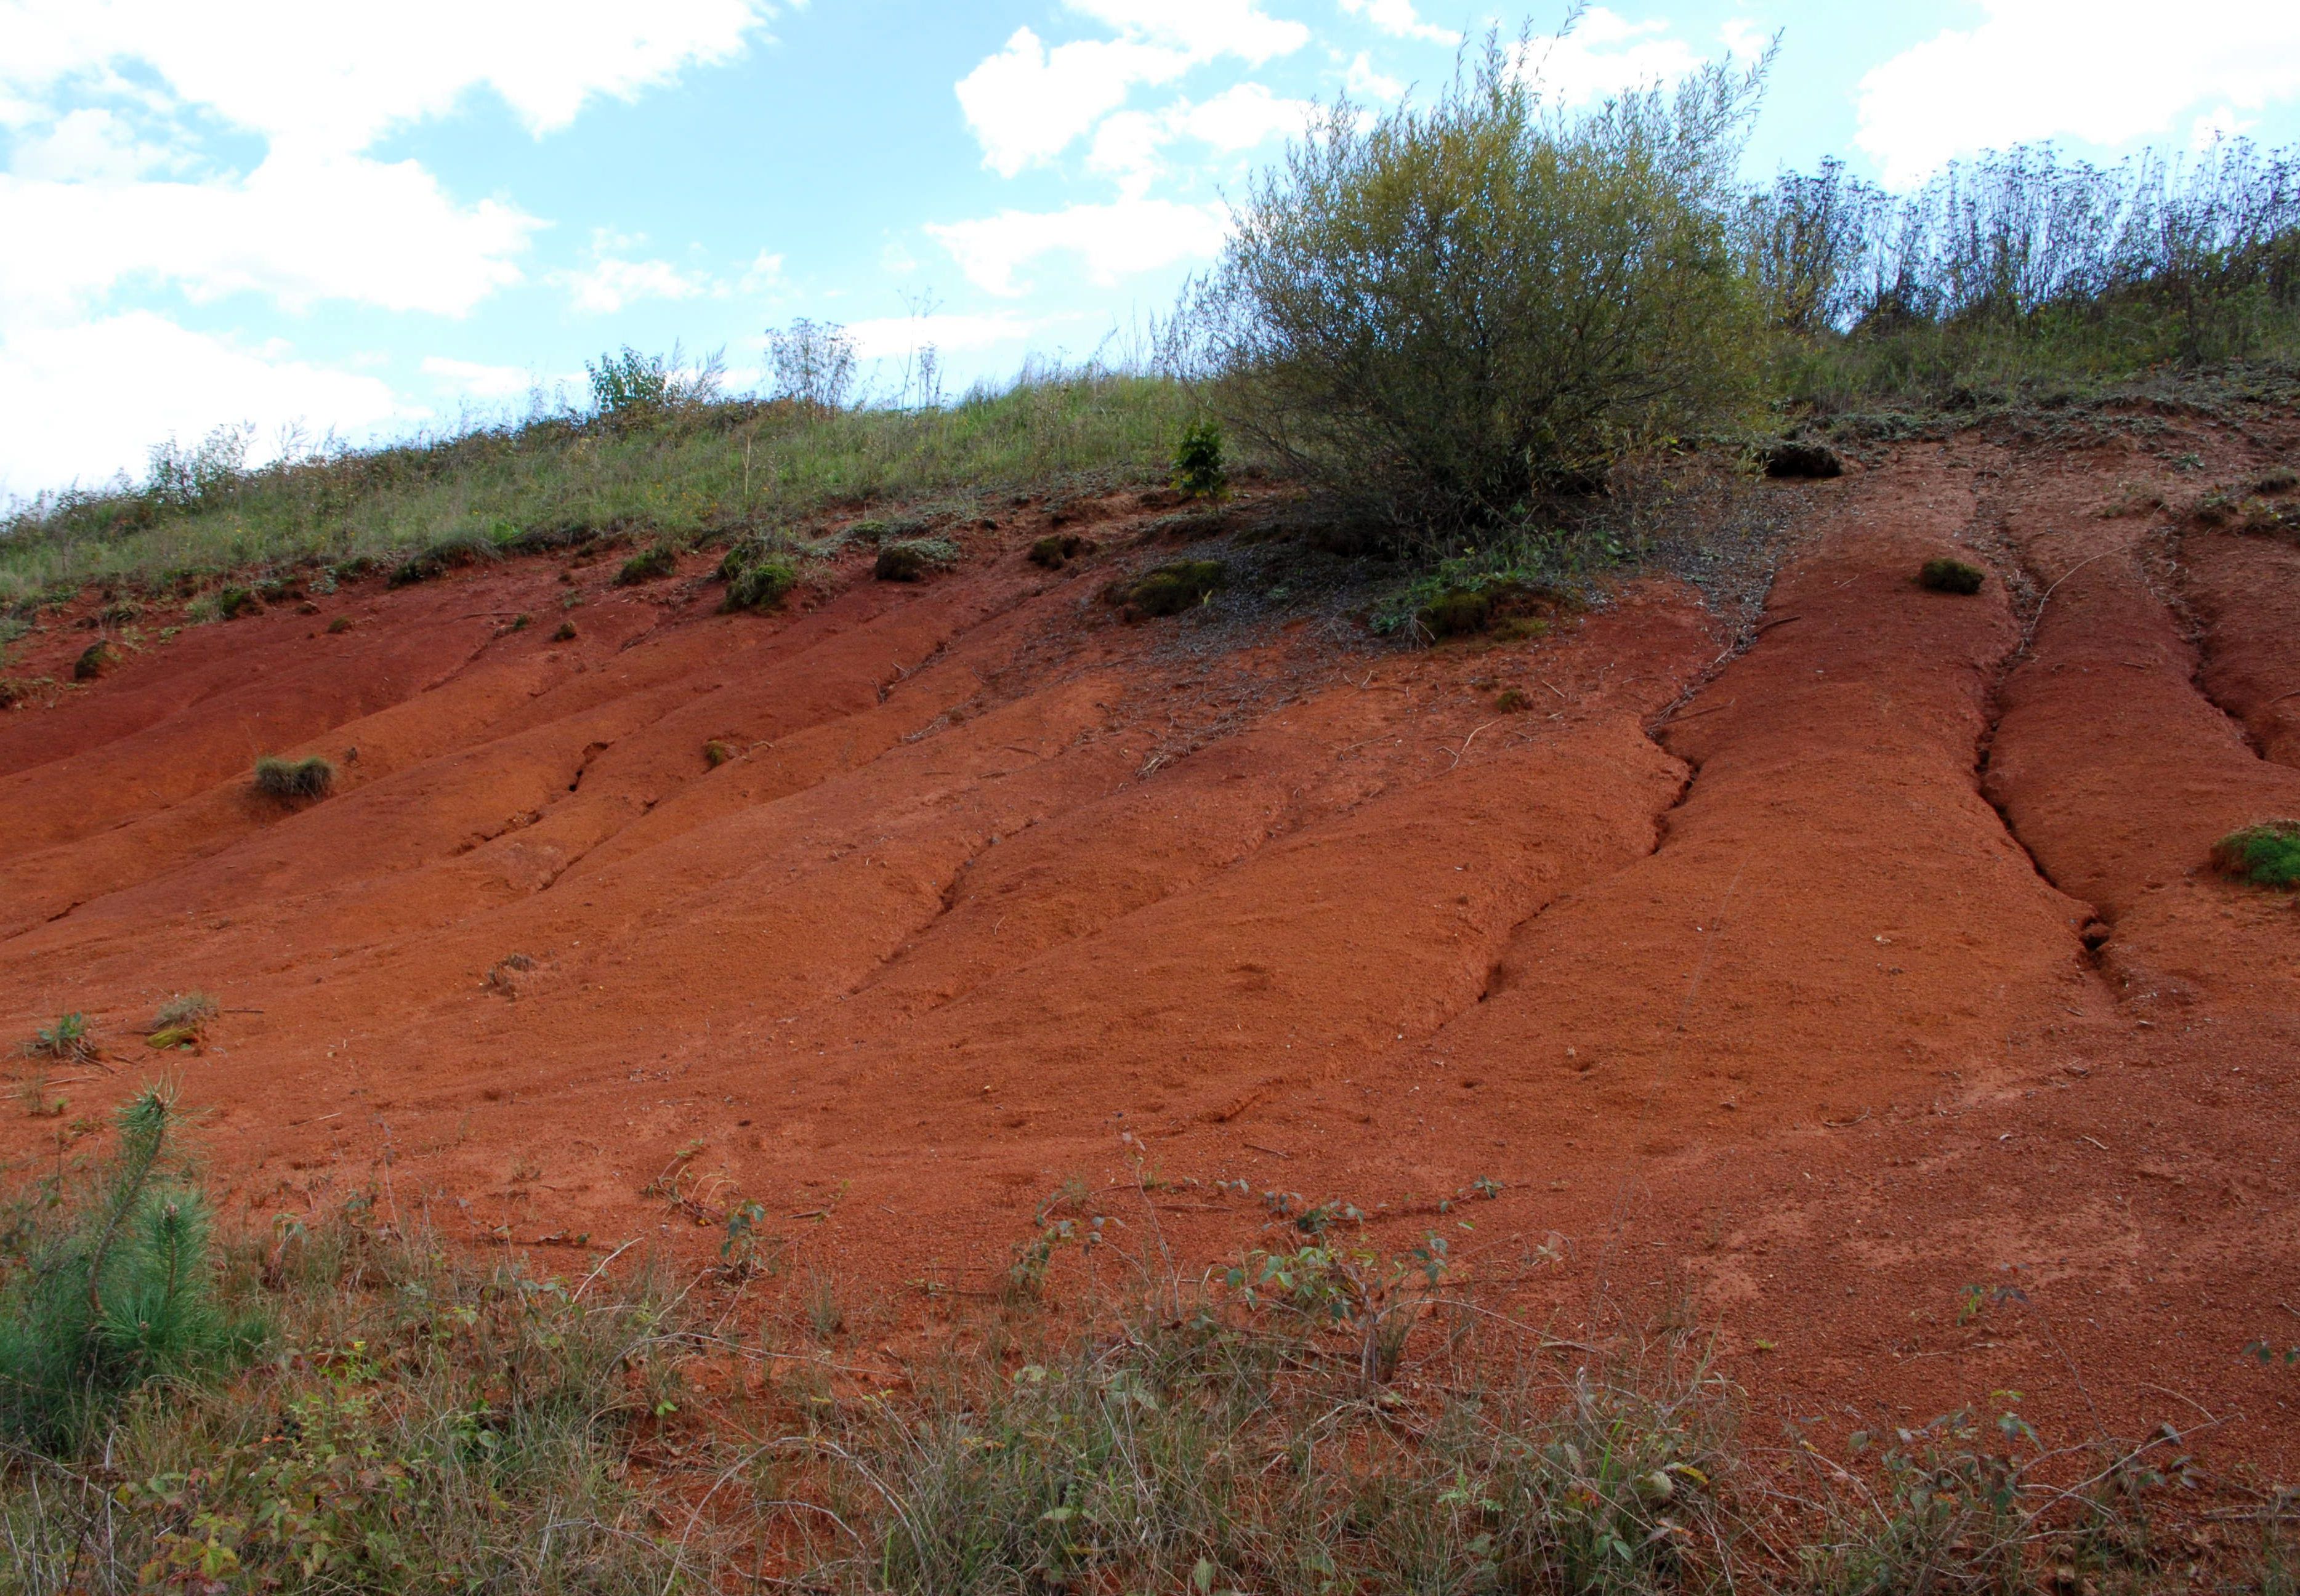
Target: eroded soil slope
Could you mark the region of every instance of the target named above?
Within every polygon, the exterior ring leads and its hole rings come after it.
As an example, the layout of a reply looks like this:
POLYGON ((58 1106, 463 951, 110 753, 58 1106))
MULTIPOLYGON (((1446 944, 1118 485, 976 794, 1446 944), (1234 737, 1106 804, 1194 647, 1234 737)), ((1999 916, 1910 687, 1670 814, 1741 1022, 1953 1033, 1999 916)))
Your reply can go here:
MULTIPOLYGON (((1276 1239, 1265 1192, 1354 1201, 1389 1245, 1440 1226, 1493 1304, 1601 1324, 1690 1299, 1755 1397, 1823 1433, 1908 1421, 2011 1387, 2062 1437, 2217 1420, 2199 1444, 2277 1478, 2300 1469, 2300 1382, 2243 1349, 2300 1343, 2293 1066, 2300 1032, 2300 920, 2290 900, 2211 876, 2206 850, 2237 825, 2300 811, 2300 573, 2291 543, 2188 522, 2202 482, 2262 472, 2287 443, 2150 416, 2047 447, 2008 436, 1906 445, 1803 496, 1796 536, 1752 637, 1676 585, 1649 580, 1543 639, 1398 653, 1327 619, 1226 631, 1197 617, 1128 624, 1096 596, 1116 572, 1157 559, 1146 508, 1110 501, 1096 556, 1054 574, 1023 560, 1038 516, 975 535, 964 566, 914 587, 845 577, 784 616, 719 616, 706 570, 622 589, 608 563, 521 561, 390 592, 375 582, 155 644, 95 683, 0 719, 0 1016, 20 1035, 71 1009, 93 1016, 105 1058, 51 1078, 67 1117, 0 1119, 0 1146, 21 1161, 99 1145, 77 1126, 165 1064, 210 1118, 217 1180, 251 1224, 372 1188, 387 1204, 425 1202, 473 1240, 598 1253, 637 1235, 704 1257, 734 1201, 758 1201, 798 1258, 849 1284, 862 1351, 889 1367, 931 1340, 952 1294, 988 1290, 1058 1185, 1107 1218, 1111 1257, 1186 1270, 1276 1239), (227 1007, 204 1051, 160 1059, 137 1038, 159 1000, 197 988, 227 1007), (338 794, 297 810, 254 795, 246 773, 267 752, 335 760, 338 794), (1942 553, 1990 568, 1977 597, 1924 592, 1912 574, 1942 553)), ((24 669, 66 676, 85 630, 37 637, 24 669)))

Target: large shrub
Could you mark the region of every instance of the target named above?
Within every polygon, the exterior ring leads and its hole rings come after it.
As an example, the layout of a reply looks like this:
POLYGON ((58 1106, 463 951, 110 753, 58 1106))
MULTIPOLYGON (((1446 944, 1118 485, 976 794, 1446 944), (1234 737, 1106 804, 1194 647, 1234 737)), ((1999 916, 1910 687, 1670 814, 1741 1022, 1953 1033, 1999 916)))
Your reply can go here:
POLYGON ((1511 520, 1542 489, 1587 479, 1629 447, 1736 420, 1754 396, 1764 312, 1730 236, 1741 203, 1733 170, 1761 84, 1760 73, 1710 65, 1671 91, 1646 89, 1574 112, 1544 94, 1538 47, 1489 37, 1431 105, 1407 104, 1371 121, 1338 102, 1246 196, 1221 262, 1185 301, 1179 355, 1229 427, 1282 463, 1381 520, 1439 529, 1511 520))

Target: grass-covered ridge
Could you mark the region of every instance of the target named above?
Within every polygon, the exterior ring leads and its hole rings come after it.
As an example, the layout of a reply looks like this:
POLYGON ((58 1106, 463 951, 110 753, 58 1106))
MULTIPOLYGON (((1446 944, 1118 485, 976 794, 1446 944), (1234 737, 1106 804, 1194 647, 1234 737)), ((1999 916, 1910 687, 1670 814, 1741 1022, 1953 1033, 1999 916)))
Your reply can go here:
POLYGON ((96 582, 165 585, 256 566, 369 559, 395 563, 413 552, 478 540, 506 545, 526 535, 618 531, 684 541, 804 520, 829 507, 975 495, 1074 480, 1115 483, 1162 479, 1192 405, 1176 384, 1152 378, 1090 371, 1038 376, 931 411, 850 410, 745 399, 687 403, 629 420, 608 413, 551 415, 379 449, 343 451, 243 470, 234 464, 234 441, 226 436, 190 459, 162 450, 145 484, 42 498, 0 525, 0 607, 62 594, 96 582))

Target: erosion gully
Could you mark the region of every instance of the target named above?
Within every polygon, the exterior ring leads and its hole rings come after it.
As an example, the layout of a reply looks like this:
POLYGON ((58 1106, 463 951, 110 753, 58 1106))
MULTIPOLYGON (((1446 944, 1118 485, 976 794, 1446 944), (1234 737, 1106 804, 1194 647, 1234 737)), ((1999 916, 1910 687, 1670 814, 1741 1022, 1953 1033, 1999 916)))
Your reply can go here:
MULTIPOLYGON (((2017 1388, 2029 1420, 2058 1440, 2172 1424, 2224 1467, 2288 1479, 2300 1462, 2300 1387, 2242 1349, 2300 1342, 2293 1173, 2300 931, 2290 901, 2212 877, 2209 843, 2248 819, 2300 812, 2294 545, 2184 520, 2201 478, 2262 469, 2282 445, 2193 420, 2054 449, 1973 436, 1901 446, 1804 496, 1800 528, 1746 647, 1687 589, 1649 581, 1545 640, 1387 653, 1278 626, 1224 654, 1178 653, 1171 622, 1127 626, 1096 595, 1116 570, 1156 558, 1153 506, 1120 494, 1099 506, 1098 553, 1058 574, 1025 562, 1042 509, 977 536, 962 569, 912 588, 849 570, 785 617, 721 616, 702 562, 665 584, 617 587, 611 561, 527 559, 396 591, 371 581, 154 644, 97 683, 0 719, 0 1009, 21 1034, 67 1009, 94 1015, 106 1057, 57 1088, 88 1118, 165 1066, 197 1105, 229 1212, 252 1225, 367 1190, 573 1268, 634 1236, 701 1264, 716 1240, 696 1218, 755 1199, 804 1262, 850 1283, 865 1358, 894 1380, 1001 1271, 1058 1185, 1081 1181, 1111 1241, 1055 1272, 1194 1271, 1287 1235, 1262 1193, 1353 1201, 1385 1247, 1447 1233, 1460 1284, 1496 1309, 1583 1328, 1692 1312, 1755 1405, 1824 1443, 2017 1388), (146 1055, 136 1027, 158 999, 199 987, 229 1010, 198 1055, 146 1055), (338 794, 291 812, 251 795, 245 769, 265 752, 337 760, 338 794), (1986 561, 1997 578, 1970 599, 1921 591, 1912 574, 1940 553, 1986 561)), ((26 669, 66 676, 93 599, 32 641, 26 669)), ((20 1162, 55 1158, 58 1122, 4 1118, 0 1146, 20 1162)))

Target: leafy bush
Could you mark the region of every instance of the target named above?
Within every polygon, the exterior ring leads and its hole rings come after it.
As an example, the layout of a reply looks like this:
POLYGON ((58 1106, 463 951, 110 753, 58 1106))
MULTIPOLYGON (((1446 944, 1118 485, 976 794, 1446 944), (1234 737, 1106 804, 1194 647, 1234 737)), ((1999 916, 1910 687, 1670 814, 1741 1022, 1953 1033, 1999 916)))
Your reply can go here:
POLYGON ((331 791, 336 773, 334 764, 321 756, 312 756, 297 761, 273 756, 263 756, 255 764, 253 782, 259 792, 285 802, 322 798, 331 791))
POLYGON ((1918 584, 1928 590, 1963 595, 1977 594, 1985 582, 1986 573, 1979 568, 1950 557, 1937 557, 1925 562, 1918 575, 1918 584))
POLYGON ((658 544, 628 559, 621 568, 615 579, 618 586, 635 586, 672 576, 676 571, 677 552, 668 544, 658 544))
POLYGON ((2300 887, 2300 821, 2276 820, 2245 827, 2227 835, 2212 845, 2211 861, 2220 872, 2268 887, 2300 887))
POLYGON ((1181 561, 1155 568, 1134 580, 1112 585, 1104 596, 1133 614, 1160 618, 1179 614, 1205 602, 1228 583, 1227 567, 1218 560, 1181 561))
POLYGON ((879 580, 909 582, 921 579, 930 570, 955 564, 962 553, 954 543, 941 537, 898 539, 882 544, 874 566, 874 576, 879 580))
POLYGON ((117 1115, 118 1150, 92 1192, 52 1209, 20 1237, 0 1302, 0 1432, 44 1449, 66 1448, 122 1393, 153 1380, 194 1376, 227 1365, 250 1350, 259 1333, 254 1321, 232 1318, 218 1307, 207 1202, 174 1143, 181 1119, 166 1088, 139 1093, 117 1115))
POLYGON ((1218 423, 1204 420, 1184 428, 1175 453, 1172 483, 1176 488, 1194 498, 1219 498, 1227 489, 1228 477, 1223 461, 1222 439, 1218 423))
POLYGON ((625 425, 655 420, 676 409, 715 400, 723 378, 723 362, 717 354, 705 358, 698 368, 685 369, 681 351, 676 345, 668 355, 644 353, 626 345, 619 353, 606 353, 596 363, 586 362, 595 413, 604 420, 625 425))
POLYGON ((1742 271, 1728 230, 1741 201, 1733 173, 1761 79, 1712 64, 1673 91, 1629 92, 1582 114, 1553 106, 1521 67, 1528 54, 1492 37, 1428 109, 1406 103, 1362 126, 1354 107, 1338 104, 1248 194, 1220 264, 1185 304, 1179 356, 1234 430, 1330 494, 1399 525, 1447 528, 1515 520, 1539 490, 1587 482, 1625 449, 1671 436, 1732 425, 1751 407, 1758 375, 1763 306, 1742 271))

